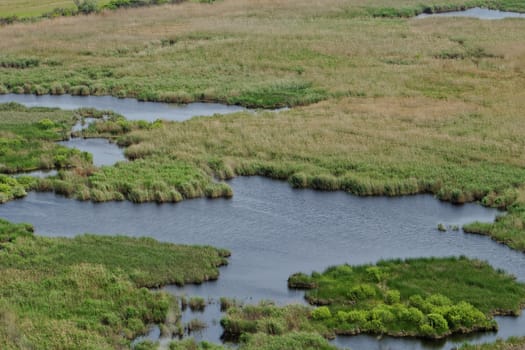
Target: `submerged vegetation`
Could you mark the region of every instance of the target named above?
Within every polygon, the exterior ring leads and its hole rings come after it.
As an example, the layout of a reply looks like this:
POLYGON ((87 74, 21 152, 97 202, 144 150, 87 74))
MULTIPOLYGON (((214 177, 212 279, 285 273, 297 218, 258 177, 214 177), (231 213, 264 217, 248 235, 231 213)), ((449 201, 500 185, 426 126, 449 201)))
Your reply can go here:
POLYGON ((170 295, 151 291, 143 287, 161 286, 170 283, 184 283, 201 282, 218 276, 217 266, 225 263, 227 252, 208 247, 181 246, 158 242, 149 238, 110 237, 86 235, 72 239, 62 238, 46 238, 34 236, 30 224, 13 224, 0 220, 0 267, 2 271, 0 281, 0 348, 5 349, 24 349, 28 348, 51 349, 81 348, 112 349, 129 348, 130 340, 146 330, 149 323, 163 323, 170 310, 176 306, 170 295))

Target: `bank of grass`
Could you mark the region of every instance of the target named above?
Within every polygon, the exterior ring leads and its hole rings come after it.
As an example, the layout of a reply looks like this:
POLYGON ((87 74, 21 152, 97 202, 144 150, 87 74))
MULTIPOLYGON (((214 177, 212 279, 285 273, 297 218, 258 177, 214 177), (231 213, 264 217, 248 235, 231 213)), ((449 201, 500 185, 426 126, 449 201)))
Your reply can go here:
MULTIPOLYGON (((22 21, 32 21, 45 18, 49 19, 61 16, 75 16, 85 14, 102 12, 108 10, 115 10, 121 8, 127 8, 168 4, 177 4, 186 0, 76 0, 57 0, 27 1, 23 2, 12 0, 5 0, 0 5, 0 24, 10 24, 22 21)), ((190 0, 201 3, 211 3, 216 0, 190 0)))
MULTIPOLYGON (((344 17, 346 9, 364 6, 363 2, 332 1, 324 7, 311 1, 278 3, 264 2, 256 6, 248 2, 230 0, 209 5, 185 4, 173 7, 133 9, 101 16, 59 20, 68 30, 67 39, 60 39, 64 27, 42 22, 37 25, 47 30, 36 31, 39 41, 33 43, 43 51, 54 50, 54 59, 62 62, 60 67, 52 68, 45 64, 27 69, 1 69, 3 84, 10 90, 63 84, 62 92, 74 88, 77 93, 110 94, 174 102, 221 101, 262 106, 302 104, 319 100, 316 96, 321 90, 329 100, 291 111, 253 116, 247 114, 169 124, 156 130, 136 130, 123 144, 132 146, 126 152, 132 158, 166 154, 204 170, 213 169, 222 177, 257 174, 287 180, 294 186, 330 190, 344 190, 361 195, 399 195, 425 192, 434 193, 441 199, 459 203, 509 195, 524 179, 523 130, 520 121, 521 99, 518 86, 522 85, 523 55, 525 28, 521 19, 485 22, 469 19, 435 19, 417 20, 344 17), (71 39, 81 35, 87 44, 80 47, 71 39), (114 24, 122 32, 110 30, 114 24)), ((3 28, 7 38, 24 37, 29 24, 3 28)), ((10 39, 4 50, 8 56, 27 50, 20 40, 10 39)), ((107 131, 116 133, 129 127, 124 122, 107 125, 107 131)), ((415 2, 395 1, 393 6, 407 6, 415 2)), ((386 5, 378 0, 370 6, 386 5)))
POLYGON ((85 235, 73 239, 61 238, 47 238, 34 236, 30 224, 12 224, 0 219, 0 267, 2 271, 0 278, 0 348, 5 349, 64 349, 73 348, 120 349, 129 348, 130 340, 146 330, 148 324, 165 322, 168 312, 177 306, 169 295, 162 293, 153 292, 143 287, 159 286, 169 283, 197 283, 218 277, 218 266, 225 263, 227 252, 209 247, 183 246, 157 242, 148 238, 108 237, 85 235))
MULTIPOLYGON (((394 196, 421 193, 433 193, 440 199, 458 203, 483 200, 486 205, 504 207, 516 200, 516 188, 524 181, 525 171, 520 165, 522 156, 508 149, 507 141, 492 139, 488 148, 485 141, 477 137, 471 128, 471 122, 478 123, 490 122, 488 115, 475 115, 451 116, 449 121, 432 122, 435 111, 420 119, 419 112, 424 113, 425 107, 438 108, 434 101, 426 99, 404 100, 415 109, 399 116, 386 111, 352 112, 366 104, 366 108, 389 108, 385 106, 367 106, 373 102, 346 98, 321 103, 314 106, 274 114, 268 113, 256 115, 241 113, 231 116, 193 119, 184 123, 164 123, 163 127, 153 130, 137 131, 125 136, 120 142, 129 145, 126 151, 127 157, 147 159, 160 155, 181 159, 221 178, 228 178, 238 175, 260 175, 288 181, 295 188, 310 188, 328 191, 343 190, 360 196, 377 195, 394 196), (465 133, 461 136, 452 137, 451 133, 465 133), (457 129, 449 129, 452 122, 457 129)), ((498 128, 498 132, 515 133, 510 129, 498 128)))
POLYGON ((525 348, 525 338, 510 338, 507 340, 498 340, 494 343, 480 344, 475 345, 473 344, 465 344, 458 349, 463 350, 520 350, 525 348))
MULTIPOLYGON (((274 336, 263 333, 259 333, 252 335, 245 335, 241 340, 238 349, 243 350, 294 350, 298 349, 307 350, 334 350, 338 348, 331 345, 327 340, 316 334, 310 333, 293 332, 279 336, 274 336)), ((198 343, 191 339, 178 342, 171 342, 169 350, 202 350, 206 349, 215 350, 223 350, 225 347, 205 342, 198 343)), ((144 347, 143 350, 151 349, 157 349, 157 344, 150 344, 150 347, 144 347)), ((139 350, 139 348, 134 349, 139 350)))
POLYGON ((493 269, 486 262, 462 258, 429 258, 402 260, 381 261, 375 265, 351 266, 345 265, 331 267, 321 274, 315 272, 311 275, 297 274, 291 276, 288 283, 291 288, 308 289, 305 296, 310 303, 319 306, 311 312, 311 318, 314 325, 318 324, 336 334, 357 334, 361 333, 386 334, 397 336, 415 336, 433 338, 442 338, 454 333, 465 333, 498 329, 492 316, 497 314, 518 315, 525 301, 525 286, 515 281, 514 277, 493 269))
POLYGON ((233 195, 232 190, 227 184, 213 182, 211 176, 196 167, 182 161, 167 157, 158 157, 146 160, 142 159, 130 162, 122 162, 110 167, 103 167, 94 170, 90 173, 85 173, 82 168, 59 172, 58 176, 38 180, 34 188, 40 191, 51 191, 81 200, 91 200, 97 202, 101 202, 117 200, 127 200, 137 203, 154 201, 160 203, 170 202, 174 203, 180 201, 204 196, 210 198, 228 198, 233 195))
POLYGON ((468 233, 470 233, 486 235, 499 242, 505 244, 514 249, 525 252, 525 203, 518 203, 507 208, 507 213, 497 217, 494 223, 488 223, 476 222, 469 224, 463 226, 463 230, 468 233))
MULTIPOLYGON (((422 73, 446 83, 447 75, 438 75, 434 68, 424 72, 429 56, 436 56, 430 51, 457 47, 444 37, 428 38, 418 30, 412 32, 406 20, 388 20, 371 18, 367 12, 391 7, 396 10, 420 6, 421 1, 409 0, 385 1, 355 1, 331 0, 324 7, 312 1, 294 1, 278 4, 267 2, 258 5, 240 0, 231 0, 205 4, 188 3, 116 11, 100 15, 58 19, 30 24, 19 24, 2 28, 7 39, 0 49, 0 61, 35 59, 39 64, 23 69, 8 67, 0 69, 0 80, 5 90, 14 92, 61 93, 126 96, 147 100, 179 102, 200 101, 218 101, 261 107, 302 105, 339 95, 400 95, 406 84, 397 84, 399 65, 404 66, 401 73, 404 81, 436 86, 411 74, 422 73), (36 37, 25 37, 23 27, 51 28, 37 32, 36 37), (82 35, 84 46, 73 39, 82 35), (379 36, 380 40, 370 40, 379 33, 390 33, 379 36), (51 49, 54 55, 44 54, 51 49)), ((429 2, 427 7, 466 7, 473 1, 447 1, 429 2)), ((462 92, 463 86, 442 86, 441 95, 451 92, 462 92)), ((484 46, 491 41, 475 37, 466 44, 484 46)), ((498 6, 517 3, 509 1, 491 1, 498 6)))
MULTIPOLYGON (((430 13, 458 10, 479 6, 502 10, 524 12, 525 8, 522 2, 515 0, 461 0, 421 1, 406 0, 397 2, 373 1, 367 4, 360 1, 354 1, 352 5, 366 8, 366 13, 373 15, 396 17, 400 16, 407 17, 416 15, 423 12, 430 13)), ((77 15, 82 13, 82 8, 78 9, 73 0, 58 0, 28 1, 23 2, 8 0, 0 3, 0 18, 4 18, 4 24, 19 20, 23 20, 77 15)), ((180 0, 94 0, 95 5, 88 8, 93 11, 114 10, 120 8, 158 5, 183 2, 180 0)), ((197 3, 213 3, 215 0, 192 0, 197 3)))

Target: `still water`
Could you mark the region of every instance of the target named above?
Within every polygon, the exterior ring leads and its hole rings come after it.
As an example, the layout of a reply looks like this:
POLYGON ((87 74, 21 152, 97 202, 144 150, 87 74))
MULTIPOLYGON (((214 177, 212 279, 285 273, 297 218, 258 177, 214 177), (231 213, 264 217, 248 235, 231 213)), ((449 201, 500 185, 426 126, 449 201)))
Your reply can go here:
POLYGON ((74 148, 84 152, 92 153, 93 157, 93 164, 96 166, 113 165, 117 162, 126 160, 123 149, 118 147, 115 143, 110 143, 108 140, 99 138, 88 139, 78 138, 71 138, 70 140, 58 142, 59 144, 69 148, 74 148))
MULTIPOLYGON (((169 286, 164 289, 179 294, 196 295, 215 300, 222 296, 233 297, 249 303, 269 298, 280 304, 303 302, 303 292, 287 290, 286 279, 294 272, 321 271, 329 265, 346 263, 353 264, 373 263, 380 259, 413 257, 462 255, 487 260, 496 268, 501 268, 517 276, 519 280, 525 281, 525 255, 498 244, 485 237, 464 234, 460 231, 438 232, 437 224, 460 225, 474 221, 493 221, 498 212, 475 204, 458 206, 438 201, 428 194, 395 198, 375 197, 360 198, 340 192, 319 192, 308 190, 293 190, 288 184, 259 177, 242 177, 230 181, 235 194, 232 199, 197 199, 174 204, 133 204, 129 202, 114 202, 97 204, 72 200, 48 193, 30 193, 26 198, 0 205, 0 216, 14 222, 29 222, 35 226, 36 233, 45 236, 72 236, 87 232, 103 234, 124 234, 132 236, 150 236, 162 241, 192 244, 206 244, 230 249, 233 253, 229 265, 221 269, 221 275, 218 281, 180 288, 169 286)), ((354 337, 339 337, 334 343, 357 349, 447 349, 451 343, 426 343, 419 340, 358 336, 354 337)), ((208 311, 199 316, 211 325, 200 334, 202 339, 218 342, 220 334, 216 306, 210 306, 208 311)), ((525 317, 515 318, 499 318, 500 326, 499 336, 524 335, 525 317)), ((487 341, 494 339, 496 334, 484 334, 476 340, 487 341)))

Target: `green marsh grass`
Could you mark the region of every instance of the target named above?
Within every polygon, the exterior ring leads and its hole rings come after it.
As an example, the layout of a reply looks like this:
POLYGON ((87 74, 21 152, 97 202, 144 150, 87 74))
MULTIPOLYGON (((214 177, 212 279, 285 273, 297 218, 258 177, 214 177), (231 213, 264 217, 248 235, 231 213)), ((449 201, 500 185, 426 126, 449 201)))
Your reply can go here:
POLYGON ((525 338, 520 338, 512 337, 506 340, 500 339, 493 343, 481 344, 473 345, 475 344, 465 344, 458 349, 463 350, 522 350, 525 346, 525 338))
POLYGON ((0 292, 0 348, 5 349, 36 348, 43 349, 87 348, 106 349, 120 349, 129 348, 130 340, 147 330, 148 324, 169 321, 169 316, 177 306, 172 297, 161 292, 153 292, 143 287, 156 287, 171 283, 197 283, 218 277, 218 266, 225 263, 225 252, 210 247, 182 246, 158 242, 149 238, 137 238, 85 235, 73 239, 61 238, 46 238, 34 236, 30 225, 10 223, 0 220, 0 265, 2 270, 0 292))
POLYGON ((337 334, 357 334, 362 332, 400 336, 416 336, 432 338, 442 338, 454 333, 465 333, 486 330, 493 330, 498 327, 491 316, 502 314, 518 315, 525 302, 525 285, 516 282, 514 277, 493 269, 487 263, 463 258, 429 258, 381 261, 375 265, 352 266, 344 265, 331 267, 321 274, 315 272, 310 276, 303 274, 292 275, 288 282, 290 287, 299 288, 307 288, 306 298, 311 304, 319 306, 310 313, 313 322, 337 334))
POLYGON ((60 141, 69 138, 69 131, 73 125, 74 118, 71 112, 50 108, 42 108, 38 107, 30 108, 14 103, 0 104, 0 173, 12 173, 42 169, 64 168, 83 165, 91 163, 91 157, 87 154, 61 146, 55 144, 55 141, 60 141))
POLYGON ((193 311, 204 311, 206 307, 206 303, 207 304, 205 299, 201 297, 191 297, 188 304, 190 309, 193 311))
POLYGON ((110 167, 106 166, 87 173, 82 173, 82 169, 60 172, 57 177, 40 180, 35 187, 41 191, 51 191, 81 200, 91 200, 97 202, 101 202, 117 200, 127 200, 137 203, 154 201, 160 203, 170 202, 175 203, 185 199, 190 199, 205 196, 211 198, 223 197, 228 198, 234 194, 228 184, 212 182, 211 176, 199 169, 185 162, 166 157, 158 157, 145 160, 141 159, 130 162, 122 162, 110 167))
POLYGON ((494 223, 486 223, 476 222, 469 224, 463 226, 463 230, 467 233, 486 235, 499 242, 505 244, 514 249, 525 252, 525 207, 523 203, 519 203, 509 207, 506 214, 497 217, 494 223))
MULTIPOLYGON (((253 335, 245 335, 241 341, 238 348, 241 350, 294 350, 298 349, 307 350, 334 350, 338 348, 333 346, 325 339, 318 335, 304 332, 293 332, 279 336, 273 336, 262 333, 258 333, 253 335)), ((213 350, 223 350, 226 348, 212 343, 204 342, 198 343, 192 339, 182 340, 184 341, 171 342, 169 350, 202 350, 206 349, 213 350)))

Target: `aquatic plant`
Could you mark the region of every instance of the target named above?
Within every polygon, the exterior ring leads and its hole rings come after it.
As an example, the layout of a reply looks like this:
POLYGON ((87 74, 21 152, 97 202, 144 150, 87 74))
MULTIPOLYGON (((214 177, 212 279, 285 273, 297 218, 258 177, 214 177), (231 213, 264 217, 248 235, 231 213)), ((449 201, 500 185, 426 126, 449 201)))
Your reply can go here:
POLYGON ((200 297, 191 297, 189 300, 188 304, 191 310, 194 311, 204 311, 204 310, 206 306, 206 302, 204 298, 200 297))

